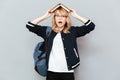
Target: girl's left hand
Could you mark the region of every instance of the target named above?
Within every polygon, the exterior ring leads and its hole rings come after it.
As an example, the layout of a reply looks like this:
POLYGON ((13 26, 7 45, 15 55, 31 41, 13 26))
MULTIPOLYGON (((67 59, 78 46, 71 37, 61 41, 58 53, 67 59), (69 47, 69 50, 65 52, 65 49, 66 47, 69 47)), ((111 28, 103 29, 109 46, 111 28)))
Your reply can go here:
POLYGON ((75 10, 73 9, 69 9, 71 10, 70 13, 73 17, 79 20, 84 23, 85 23, 89 20, 87 19, 86 19, 83 17, 77 14, 75 10))
POLYGON ((77 17, 77 14, 75 10, 74 9, 70 9, 70 13, 73 17, 77 17))

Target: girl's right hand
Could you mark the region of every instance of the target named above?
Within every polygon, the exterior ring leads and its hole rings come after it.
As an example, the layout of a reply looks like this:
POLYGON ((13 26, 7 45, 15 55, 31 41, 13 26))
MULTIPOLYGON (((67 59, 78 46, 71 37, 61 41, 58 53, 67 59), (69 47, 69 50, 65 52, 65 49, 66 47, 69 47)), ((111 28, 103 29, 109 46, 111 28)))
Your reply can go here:
POLYGON ((49 9, 44 15, 35 19, 36 20, 31 21, 31 23, 36 24, 37 24, 42 21, 46 19, 52 15, 54 13, 50 13, 49 9))
POLYGON ((50 17, 53 13, 52 14, 49 10, 45 13, 44 17, 46 18, 50 17))

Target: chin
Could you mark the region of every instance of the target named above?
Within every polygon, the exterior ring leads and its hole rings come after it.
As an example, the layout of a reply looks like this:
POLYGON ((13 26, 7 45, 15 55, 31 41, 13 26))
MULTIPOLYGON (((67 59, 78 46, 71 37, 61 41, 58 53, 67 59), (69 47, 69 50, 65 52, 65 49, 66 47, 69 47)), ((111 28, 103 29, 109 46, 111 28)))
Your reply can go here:
POLYGON ((56 25, 60 28, 61 28, 65 25, 56 25))

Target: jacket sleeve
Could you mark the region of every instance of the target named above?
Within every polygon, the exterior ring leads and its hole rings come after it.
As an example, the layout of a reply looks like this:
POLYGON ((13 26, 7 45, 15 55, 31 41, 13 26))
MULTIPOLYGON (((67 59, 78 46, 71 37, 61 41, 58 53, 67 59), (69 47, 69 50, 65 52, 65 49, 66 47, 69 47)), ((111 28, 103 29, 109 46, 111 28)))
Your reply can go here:
POLYGON ((47 26, 43 26, 34 24, 29 21, 26 25, 26 27, 29 31, 34 33, 38 35, 39 36, 40 36, 44 39, 45 39, 47 26))
POLYGON ((90 31, 94 30, 95 26, 95 24, 89 20, 84 24, 84 25, 80 27, 81 26, 77 26, 75 30, 76 32, 76 37, 80 37, 85 35, 89 33, 90 31))

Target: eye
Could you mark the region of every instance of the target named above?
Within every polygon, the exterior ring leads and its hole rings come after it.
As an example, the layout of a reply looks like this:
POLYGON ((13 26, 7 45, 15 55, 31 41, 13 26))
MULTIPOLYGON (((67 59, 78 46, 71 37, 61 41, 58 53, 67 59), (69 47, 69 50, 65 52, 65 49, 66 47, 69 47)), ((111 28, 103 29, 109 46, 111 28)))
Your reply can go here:
POLYGON ((60 17, 60 15, 55 15, 55 17, 60 17))
POLYGON ((68 16, 60 15, 55 15, 55 17, 60 17, 64 18, 68 16))
POLYGON ((61 17, 66 17, 68 16, 61 15, 61 17))

